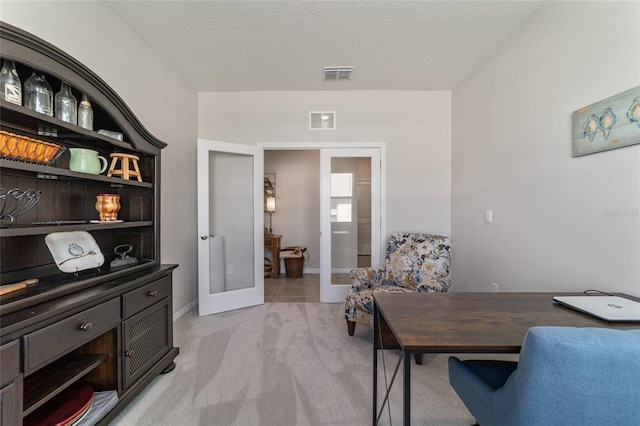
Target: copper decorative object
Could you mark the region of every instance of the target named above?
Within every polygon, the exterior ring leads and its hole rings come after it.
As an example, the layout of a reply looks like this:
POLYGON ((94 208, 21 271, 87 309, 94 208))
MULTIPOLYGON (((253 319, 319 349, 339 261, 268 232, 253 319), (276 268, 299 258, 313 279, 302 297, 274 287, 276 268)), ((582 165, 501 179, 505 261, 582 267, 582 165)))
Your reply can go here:
POLYGON ((113 222, 117 221, 117 214, 121 208, 120 201, 120 195, 116 194, 99 194, 96 196, 97 200, 95 206, 95 207, 99 214, 100 222, 113 222))

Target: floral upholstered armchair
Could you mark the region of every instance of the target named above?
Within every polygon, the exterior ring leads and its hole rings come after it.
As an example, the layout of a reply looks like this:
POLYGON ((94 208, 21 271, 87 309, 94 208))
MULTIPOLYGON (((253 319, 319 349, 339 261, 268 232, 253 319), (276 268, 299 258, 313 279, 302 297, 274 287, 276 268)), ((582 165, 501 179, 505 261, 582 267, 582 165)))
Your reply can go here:
POLYGON ((450 275, 451 241, 449 237, 430 234, 412 233, 397 233, 390 236, 387 247, 384 267, 360 268, 351 270, 352 287, 346 298, 345 313, 349 335, 354 335, 356 322, 372 327, 373 298, 372 294, 376 292, 446 292, 451 284, 450 275))

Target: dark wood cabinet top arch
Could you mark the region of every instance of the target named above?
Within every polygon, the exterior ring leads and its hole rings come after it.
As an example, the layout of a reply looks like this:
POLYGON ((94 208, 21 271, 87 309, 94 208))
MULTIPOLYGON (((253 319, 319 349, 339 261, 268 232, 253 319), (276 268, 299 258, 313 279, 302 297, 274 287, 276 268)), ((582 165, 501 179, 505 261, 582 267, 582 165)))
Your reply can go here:
POLYGON ((0 37, 2 41, 2 56, 43 72, 48 75, 71 83, 75 88, 87 94, 92 102, 98 105, 109 115, 129 138, 134 149, 149 153, 157 153, 167 145, 155 137, 144 127, 116 92, 94 72, 68 54, 47 42, 20 29, 0 21, 0 37))
POLYGON ((84 93, 90 100, 94 114, 94 129, 90 130, 39 113, 25 107, 0 100, 0 130, 60 145, 66 148, 87 148, 95 150, 111 163, 110 153, 128 153, 138 157, 143 182, 103 174, 93 175, 69 170, 69 155, 68 150, 50 165, 28 163, 0 157, 0 187, 44 190, 43 195, 37 205, 27 213, 18 217, 12 225, 0 229, 0 286, 38 277, 38 284, 3 296, 0 300, 0 315, 36 304, 44 299, 58 297, 148 268, 159 267, 160 260, 160 154, 166 144, 155 137, 146 129, 118 94, 96 73, 67 53, 34 35, 4 22, 0 22, 1 59, 14 61, 22 84, 35 71, 43 72, 55 94, 63 81, 69 85, 79 102, 84 93), (99 271, 72 276, 59 271, 44 242, 44 238, 50 232, 87 231, 95 238, 106 259, 99 271), (95 209, 96 193, 118 193, 122 207, 118 217, 123 222, 103 224, 91 223, 99 218, 95 209), (135 247, 131 255, 140 260, 138 264, 125 270, 111 270, 108 265, 115 257, 113 248, 122 244, 131 244, 135 247), (98 128, 123 134, 122 141, 97 133, 98 128))

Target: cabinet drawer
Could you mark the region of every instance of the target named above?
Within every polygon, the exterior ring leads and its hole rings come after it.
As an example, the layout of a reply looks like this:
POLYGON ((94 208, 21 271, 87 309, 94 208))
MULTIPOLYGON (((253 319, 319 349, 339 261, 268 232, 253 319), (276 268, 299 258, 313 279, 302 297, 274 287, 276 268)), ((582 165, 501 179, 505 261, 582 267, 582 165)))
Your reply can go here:
POLYGON ((171 295, 171 277, 165 277, 160 279, 123 295, 123 318, 128 318, 163 299, 171 295))
POLYGON ((20 373, 20 343, 18 339, 1 347, 0 348, 0 387, 2 387, 16 378, 20 373))
POLYGON ((25 374, 42 366, 52 361, 58 357, 92 340, 112 328, 116 327, 119 320, 120 300, 116 298, 109 301, 60 321, 33 333, 24 336, 24 364, 25 374))

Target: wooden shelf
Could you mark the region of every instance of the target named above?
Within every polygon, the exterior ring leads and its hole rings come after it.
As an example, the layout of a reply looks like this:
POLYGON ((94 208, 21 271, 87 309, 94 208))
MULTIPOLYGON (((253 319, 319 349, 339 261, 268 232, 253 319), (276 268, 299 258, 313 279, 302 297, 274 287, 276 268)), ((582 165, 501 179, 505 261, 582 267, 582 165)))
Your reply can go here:
POLYGON ((59 144, 61 139, 72 142, 82 146, 91 147, 97 144, 107 147, 115 146, 124 149, 133 151, 134 149, 130 143, 107 137, 96 132, 63 121, 57 118, 48 116, 19 105, 13 104, 4 100, 0 100, 0 106, 2 110, 2 120, 3 124, 12 123, 8 127, 24 132, 28 132, 31 136, 59 144), (56 136, 50 136, 39 134, 39 130, 43 130, 58 135, 56 136))
POLYGON ((91 371, 108 358, 108 354, 90 354, 88 355, 74 355, 53 363, 24 379, 24 392, 23 416, 27 416, 48 401, 91 371))
POLYGON ((126 180, 121 178, 109 177, 105 175, 94 175, 86 173, 75 172, 67 169, 58 168, 50 166, 7 159, 0 159, 0 168, 10 169, 14 170, 38 173, 38 177, 44 179, 57 179, 61 180, 68 179, 74 179, 86 181, 92 181, 111 184, 114 187, 119 187, 128 186, 146 188, 153 188, 154 184, 147 182, 139 182, 136 180, 126 180))
POLYGON ((93 231, 134 228, 153 226, 153 221, 136 221, 128 222, 107 223, 90 223, 67 225, 37 225, 31 226, 0 229, 0 237, 11 237, 35 235, 45 235, 54 232, 85 231, 93 231))

